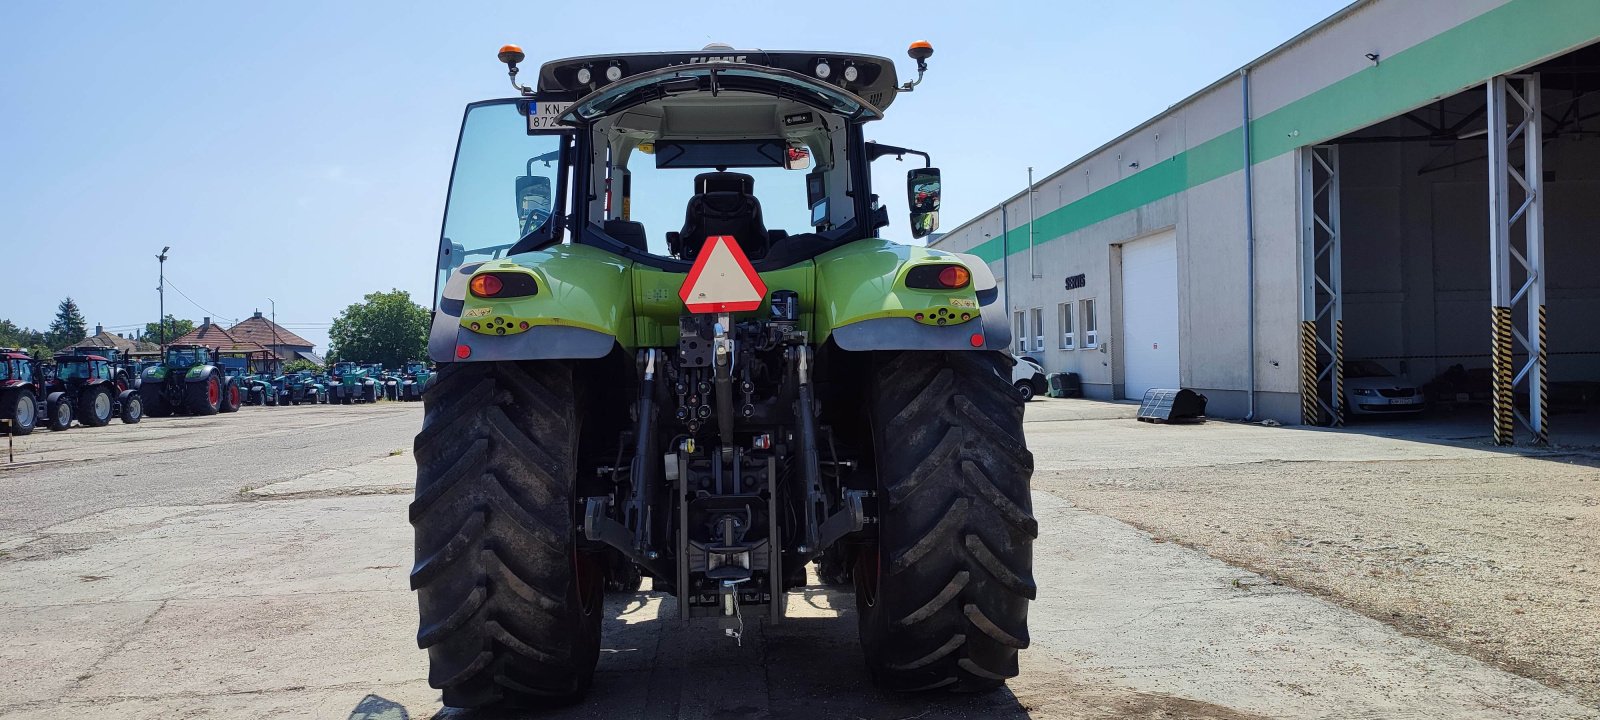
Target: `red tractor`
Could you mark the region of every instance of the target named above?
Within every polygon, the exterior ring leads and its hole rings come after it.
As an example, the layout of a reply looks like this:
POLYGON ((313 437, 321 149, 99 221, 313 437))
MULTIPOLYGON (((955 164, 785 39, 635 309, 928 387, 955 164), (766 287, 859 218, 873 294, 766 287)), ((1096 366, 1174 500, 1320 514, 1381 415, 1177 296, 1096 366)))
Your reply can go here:
POLYGON ((4 420, 6 429, 14 435, 26 435, 34 430, 41 417, 45 419, 49 428, 56 431, 68 429, 72 419, 72 406, 63 393, 48 391, 45 379, 37 364, 26 352, 16 349, 0 348, 0 420, 4 420))
POLYGON ((56 367, 55 378, 47 387, 52 394, 59 392, 76 413, 76 418, 83 426, 98 427, 108 424, 113 416, 119 417, 125 425, 139 422, 143 415, 142 401, 137 390, 132 388, 126 373, 113 371, 112 362, 103 356, 79 353, 67 353, 55 355, 56 367))

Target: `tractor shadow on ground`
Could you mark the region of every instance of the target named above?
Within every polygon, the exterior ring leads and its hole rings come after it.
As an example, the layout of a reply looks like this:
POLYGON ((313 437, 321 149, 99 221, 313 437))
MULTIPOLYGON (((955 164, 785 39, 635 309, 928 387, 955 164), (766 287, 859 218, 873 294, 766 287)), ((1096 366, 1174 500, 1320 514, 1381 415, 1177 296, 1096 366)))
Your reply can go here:
POLYGON ((726 636, 712 620, 679 621, 674 599, 649 591, 608 597, 602 654, 588 698, 570 707, 531 712, 491 713, 444 709, 431 716, 437 720, 488 720, 576 718, 603 718, 607 720, 731 718, 890 720, 949 718, 1027 718, 1031 715, 1008 687, 980 694, 896 694, 877 689, 868 678, 858 641, 853 596, 848 592, 810 586, 790 594, 788 616, 775 624, 752 618, 739 642, 726 636))

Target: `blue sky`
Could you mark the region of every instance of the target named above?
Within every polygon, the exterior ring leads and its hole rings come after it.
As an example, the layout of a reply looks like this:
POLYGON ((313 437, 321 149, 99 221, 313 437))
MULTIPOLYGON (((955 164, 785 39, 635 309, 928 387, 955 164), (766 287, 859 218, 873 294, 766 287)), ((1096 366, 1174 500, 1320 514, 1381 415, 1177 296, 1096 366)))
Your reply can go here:
POLYGON ((729 5, 610 3, 3 3, 0 18, 0 217, 4 220, 5 280, 0 282, 0 318, 42 329, 62 296, 72 294, 90 322, 125 331, 157 318, 155 253, 169 245, 167 310, 181 317, 244 318, 276 298, 279 321, 325 348, 327 325, 338 311, 370 291, 404 288, 426 305, 432 290, 432 266, 462 105, 510 93, 494 51, 506 41, 523 45, 530 68, 548 59, 605 52, 697 49, 713 41, 748 48, 856 51, 895 57, 903 77, 914 71, 903 50, 911 40, 928 39, 936 48, 927 81, 916 93, 899 98, 868 138, 928 150, 944 173, 944 226, 951 227, 1024 188, 1027 165, 1042 175, 1075 159, 1339 9, 1345 0, 1127 0, 1115 3, 1075 0, 1044 3, 810 3, 800 16, 791 2, 729 5), (849 21, 830 33, 828 17, 849 21))

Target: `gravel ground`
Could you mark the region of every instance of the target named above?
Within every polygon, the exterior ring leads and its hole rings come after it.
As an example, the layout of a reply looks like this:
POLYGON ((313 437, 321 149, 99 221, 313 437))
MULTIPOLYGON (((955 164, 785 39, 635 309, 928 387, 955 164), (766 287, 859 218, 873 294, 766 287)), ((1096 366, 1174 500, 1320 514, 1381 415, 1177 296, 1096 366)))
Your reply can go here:
POLYGON ((1518 454, 1480 446, 1447 445, 1372 435, 1214 423, 1197 426, 1151 426, 1124 419, 1059 422, 1098 415, 1078 409, 1053 407, 1031 412, 1030 445, 1079 448, 1077 466, 1066 470, 1043 462, 1034 486, 1060 494, 1084 509, 1116 518, 1150 532, 1155 538, 1198 548, 1217 558, 1327 598, 1401 630, 1573 694, 1590 703, 1600 702, 1600 469, 1600 460, 1586 452, 1518 454))

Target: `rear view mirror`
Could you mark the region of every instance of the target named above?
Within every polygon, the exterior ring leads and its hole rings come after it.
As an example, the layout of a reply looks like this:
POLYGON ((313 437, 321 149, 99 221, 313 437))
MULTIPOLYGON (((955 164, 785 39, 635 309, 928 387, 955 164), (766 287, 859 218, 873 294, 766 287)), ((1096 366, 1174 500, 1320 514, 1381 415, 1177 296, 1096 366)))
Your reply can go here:
POLYGON ((941 194, 940 171, 935 168, 909 170, 907 183, 911 230, 914 238, 923 238, 934 232, 939 226, 938 212, 940 205, 941 194))
POLYGON ((809 150, 803 147, 794 146, 790 146, 787 151, 785 164, 785 168, 789 170, 805 170, 809 168, 811 164, 811 158, 809 150))
POLYGON ((550 177, 526 175, 517 177, 516 184, 517 210, 520 223, 520 234, 525 236, 542 227, 549 216, 553 203, 550 177))

